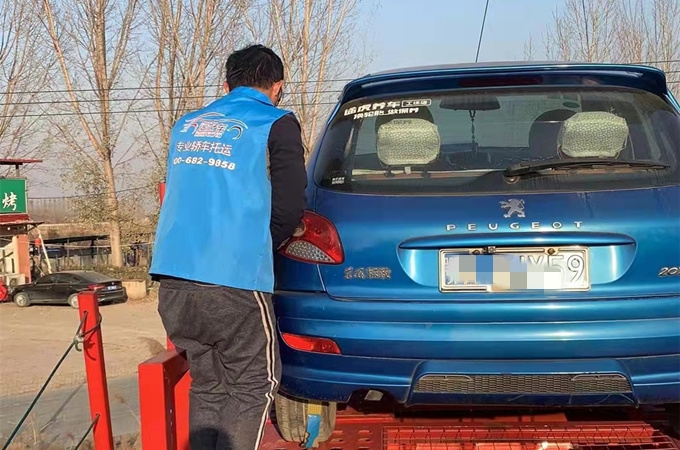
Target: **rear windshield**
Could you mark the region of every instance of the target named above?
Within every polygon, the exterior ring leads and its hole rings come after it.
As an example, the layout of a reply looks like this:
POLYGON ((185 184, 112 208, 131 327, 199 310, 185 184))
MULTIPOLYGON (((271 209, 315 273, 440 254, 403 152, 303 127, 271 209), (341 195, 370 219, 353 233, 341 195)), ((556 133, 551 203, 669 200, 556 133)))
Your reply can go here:
POLYGON ((99 283, 103 283, 107 282, 118 281, 117 280, 107 275, 92 271, 80 272, 79 276, 88 282, 99 283))
POLYGON ((341 106, 324 137, 315 171, 316 183, 325 188, 359 193, 410 194, 456 194, 531 191, 562 191, 635 188, 677 183, 680 140, 680 119, 677 112, 662 98, 645 91, 597 86, 569 87, 552 87, 479 90, 456 90, 360 99, 341 106), (550 170, 512 180, 503 177, 503 170, 512 164, 576 159, 580 158, 656 162, 668 165, 669 169, 655 170, 619 166, 550 170))

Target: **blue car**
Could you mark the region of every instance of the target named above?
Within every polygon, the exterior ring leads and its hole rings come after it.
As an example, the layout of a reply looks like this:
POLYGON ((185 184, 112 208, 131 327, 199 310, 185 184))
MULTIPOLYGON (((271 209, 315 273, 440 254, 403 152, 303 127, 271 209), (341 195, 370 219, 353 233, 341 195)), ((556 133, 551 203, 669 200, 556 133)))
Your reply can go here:
POLYGON ((304 441, 308 414, 321 416, 320 442, 332 433, 338 402, 389 400, 405 405, 448 405, 526 407, 676 405, 680 402, 680 109, 660 69, 631 65, 539 63, 423 67, 368 75, 347 83, 309 160, 308 208, 301 225, 277 256, 275 304, 284 369, 275 413, 285 439, 304 441))

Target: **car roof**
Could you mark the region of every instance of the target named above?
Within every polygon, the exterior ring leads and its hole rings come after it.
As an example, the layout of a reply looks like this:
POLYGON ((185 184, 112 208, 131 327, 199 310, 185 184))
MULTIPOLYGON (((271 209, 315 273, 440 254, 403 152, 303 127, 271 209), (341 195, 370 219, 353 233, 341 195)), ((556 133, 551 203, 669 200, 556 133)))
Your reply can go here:
POLYGON ((95 274, 103 276, 110 277, 109 275, 101 273, 96 271, 90 270, 68 270, 64 271, 61 271, 55 272, 49 275, 67 274, 79 276, 85 276, 89 274, 95 274))
POLYGON ((450 71, 456 69, 474 69, 497 68, 503 68, 535 66, 561 66, 574 64, 569 62, 547 61, 496 61, 494 62, 460 63, 416 66, 412 66, 392 69, 370 73, 361 78, 390 74, 430 71, 450 71))
POLYGON ((640 70, 652 72, 663 73, 660 69, 650 66, 638 64, 624 64, 602 63, 567 61, 497 61, 493 62, 463 63, 416 66, 398 68, 370 73, 353 81, 369 79, 376 77, 382 78, 386 75, 391 75, 412 74, 430 72, 472 72, 476 73, 489 71, 494 72, 504 69, 525 69, 530 68, 550 70, 551 69, 564 69, 603 70, 601 69, 618 71, 629 69, 640 70))
POLYGON ((340 97, 341 103, 363 96, 365 88, 376 83, 395 83, 419 80, 421 82, 445 76, 461 77, 459 76, 534 74, 565 72, 571 73, 596 72, 626 76, 630 78, 631 74, 644 80, 647 89, 662 96, 667 93, 666 78, 664 72, 657 68, 643 65, 582 62, 546 61, 498 61, 494 62, 448 64, 408 67, 382 71, 368 74, 351 81, 346 84, 340 97))

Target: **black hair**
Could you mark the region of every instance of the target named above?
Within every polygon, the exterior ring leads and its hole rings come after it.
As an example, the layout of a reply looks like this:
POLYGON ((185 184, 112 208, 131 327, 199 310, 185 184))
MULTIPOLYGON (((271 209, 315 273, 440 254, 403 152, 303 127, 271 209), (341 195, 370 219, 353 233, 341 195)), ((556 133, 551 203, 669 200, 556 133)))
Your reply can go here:
POLYGON ((278 55, 272 50, 262 45, 252 45, 233 52, 228 58, 226 64, 226 80, 230 90, 243 86, 248 87, 254 87, 264 89, 268 89, 275 83, 284 79, 284 69, 282 61, 278 55))

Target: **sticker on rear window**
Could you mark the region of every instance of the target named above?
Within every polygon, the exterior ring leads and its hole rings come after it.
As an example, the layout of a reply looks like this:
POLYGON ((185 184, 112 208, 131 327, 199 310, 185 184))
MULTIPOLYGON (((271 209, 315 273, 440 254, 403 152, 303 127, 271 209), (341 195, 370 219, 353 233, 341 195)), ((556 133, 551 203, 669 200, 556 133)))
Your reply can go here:
POLYGON ((346 108, 342 116, 352 116, 354 120, 373 117, 390 115, 417 114, 419 111, 419 107, 426 107, 431 105, 431 99, 411 99, 407 100, 399 100, 395 101, 370 103, 358 106, 346 108))

